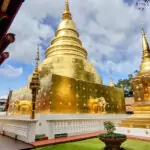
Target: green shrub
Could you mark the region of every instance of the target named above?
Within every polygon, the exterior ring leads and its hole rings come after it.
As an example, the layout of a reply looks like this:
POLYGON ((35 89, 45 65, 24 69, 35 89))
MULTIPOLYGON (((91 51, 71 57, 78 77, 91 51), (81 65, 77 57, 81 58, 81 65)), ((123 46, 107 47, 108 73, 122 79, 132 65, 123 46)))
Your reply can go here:
POLYGON ((109 138, 113 139, 122 138, 126 138, 126 135, 117 133, 108 133, 110 134, 106 133, 108 134, 103 134, 99 135, 99 138, 109 138))
POLYGON ((117 133, 114 133, 114 132, 116 129, 114 123, 110 121, 106 121, 105 123, 104 121, 104 129, 108 131, 107 132, 106 134, 102 134, 97 137, 102 138, 110 138, 114 139, 121 138, 126 138, 126 135, 117 133))
POLYGON ((110 121, 106 121, 105 123, 104 121, 104 129, 107 130, 108 135, 109 134, 113 133, 116 129, 114 123, 110 121))

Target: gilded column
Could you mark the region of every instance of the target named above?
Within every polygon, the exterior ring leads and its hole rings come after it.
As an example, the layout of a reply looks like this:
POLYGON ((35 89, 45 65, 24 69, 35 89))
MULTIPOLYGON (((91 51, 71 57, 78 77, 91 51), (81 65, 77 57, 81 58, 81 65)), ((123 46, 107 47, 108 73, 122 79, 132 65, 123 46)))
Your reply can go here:
POLYGON ((36 67, 33 74, 30 84, 30 88, 32 92, 32 103, 31 114, 30 119, 35 119, 35 107, 36 103, 35 105, 36 101, 36 97, 38 93, 38 91, 40 88, 40 81, 39 77, 38 68, 39 54, 39 47, 38 49, 36 59, 36 67))

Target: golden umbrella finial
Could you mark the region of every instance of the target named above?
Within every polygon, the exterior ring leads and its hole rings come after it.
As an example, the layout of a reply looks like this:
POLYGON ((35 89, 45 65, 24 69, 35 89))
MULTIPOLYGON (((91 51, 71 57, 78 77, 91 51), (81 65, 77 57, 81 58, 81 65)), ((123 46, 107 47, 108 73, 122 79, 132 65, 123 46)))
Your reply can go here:
POLYGON ((36 59, 36 68, 38 68, 38 63, 40 59, 39 56, 39 45, 38 45, 36 58, 35 61, 36 59))
POLYGON ((30 88, 32 92, 32 110, 30 118, 33 119, 35 118, 35 109, 36 111, 35 105, 36 101, 36 97, 40 88, 40 82, 38 68, 39 54, 39 44, 38 46, 36 58, 35 61, 36 59, 36 67, 33 73, 30 84, 30 88))
POLYGON ((65 5, 65 7, 62 18, 64 21, 66 19, 71 20, 72 18, 69 7, 69 3, 68 0, 66 0, 65 5))

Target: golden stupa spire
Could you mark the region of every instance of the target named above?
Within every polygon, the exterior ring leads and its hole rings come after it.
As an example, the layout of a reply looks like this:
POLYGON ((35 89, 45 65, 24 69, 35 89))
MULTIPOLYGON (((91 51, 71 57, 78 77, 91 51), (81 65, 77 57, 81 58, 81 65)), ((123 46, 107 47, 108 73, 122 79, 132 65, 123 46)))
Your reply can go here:
POLYGON ((62 15, 62 19, 55 34, 55 38, 51 41, 51 45, 49 47, 46 51, 46 58, 49 57, 64 55, 68 56, 69 55, 78 57, 82 58, 81 57, 86 59, 87 57, 87 51, 82 47, 82 43, 80 39, 79 38, 79 34, 76 28, 76 26, 73 20, 70 12, 68 0, 66 0, 65 4, 65 8, 62 15))
POLYGON ((144 31, 144 29, 142 29, 142 45, 143 53, 141 67, 141 71, 150 71, 150 50, 148 42, 146 35, 144 31))
POLYGON ((72 18, 69 7, 69 3, 68 0, 66 0, 65 5, 65 7, 62 17, 63 20, 67 19, 72 20, 72 18))

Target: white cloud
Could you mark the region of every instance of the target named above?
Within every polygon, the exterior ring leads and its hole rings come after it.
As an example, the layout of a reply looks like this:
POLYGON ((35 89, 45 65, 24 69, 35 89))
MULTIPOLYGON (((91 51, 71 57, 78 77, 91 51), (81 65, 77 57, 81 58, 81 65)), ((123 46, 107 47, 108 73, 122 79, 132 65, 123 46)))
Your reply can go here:
POLYGON ((12 77, 19 77, 23 72, 23 68, 19 67, 21 68, 16 68, 10 65, 5 65, 4 67, 0 68, 0 75, 12 77))
MULTIPOLYGON (((89 59, 93 61, 95 65, 99 67, 103 71, 108 71, 111 63, 113 67, 115 72, 122 74, 126 74, 130 73, 139 68, 140 64, 141 54, 141 37, 140 28, 142 27, 141 22, 143 22, 147 35, 150 40, 150 8, 143 14, 132 6, 130 6, 123 2, 123 0, 83 0, 74 0, 76 1, 70 0, 70 8, 75 22, 80 33, 83 45, 87 50, 89 54, 89 59), (103 63, 103 59, 105 56, 105 63, 103 63)), ((60 18, 64 7, 64 0, 29 0, 25 1, 13 23, 10 30, 16 34, 16 42, 8 49, 11 53, 11 59, 27 63, 31 63, 35 57, 36 50, 37 48, 37 44, 41 42, 41 38, 45 40, 47 39, 51 40, 54 35, 53 27, 50 25, 43 24, 42 20, 48 16, 50 16, 56 19, 60 18)))

